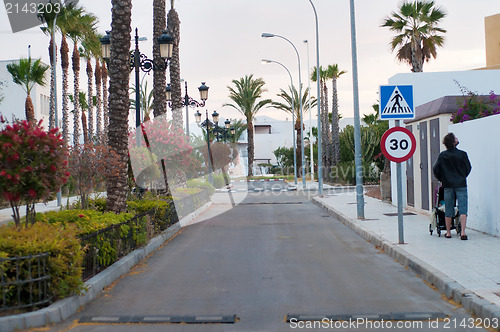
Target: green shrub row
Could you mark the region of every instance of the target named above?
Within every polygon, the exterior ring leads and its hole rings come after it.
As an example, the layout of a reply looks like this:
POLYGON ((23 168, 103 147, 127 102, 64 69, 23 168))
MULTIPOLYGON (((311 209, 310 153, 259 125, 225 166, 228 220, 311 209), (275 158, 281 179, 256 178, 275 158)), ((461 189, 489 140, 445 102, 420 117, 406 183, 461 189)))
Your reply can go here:
MULTIPOLYGON (((56 299, 66 297, 80 292, 82 288, 81 271, 83 253, 81 249, 80 241, 77 237, 75 227, 69 225, 63 228, 58 225, 52 225, 44 223, 35 223, 32 227, 26 228, 11 227, 7 226, 0 227, 0 257, 5 258, 17 256, 26 256, 49 252, 47 271, 51 278, 48 284, 48 292, 56 299)), ((20 279, 27 278, 30 273, 32 277, 37 276, 37 268, 28 272, 28 267, 21 263, 18 272, 15 264, 10 261, 4 261, 0 270, 4 279, 8 282, 15 281, 17 273, 20 279)), ((17 296, 16 287, 10 287, 7 291, 7 302, 17 296)), ((30 299, 29 284, 21 292, 23 301, 30 299)), ((36 298, 37 294, 31 294, 36 298)))
POLYGON ((132 218, 134 214, 130 213, 115 214, 111 212, 102 212, 94 210, 86 210, 77 209, 73 210, 51 211, 44 213, 37 213, 36 221, 51 224, 61 228, 62 229, 71 224, 75 226, 76 228, 77 235, 81 236, 94 232, 112 225, 124 222, 132 218))

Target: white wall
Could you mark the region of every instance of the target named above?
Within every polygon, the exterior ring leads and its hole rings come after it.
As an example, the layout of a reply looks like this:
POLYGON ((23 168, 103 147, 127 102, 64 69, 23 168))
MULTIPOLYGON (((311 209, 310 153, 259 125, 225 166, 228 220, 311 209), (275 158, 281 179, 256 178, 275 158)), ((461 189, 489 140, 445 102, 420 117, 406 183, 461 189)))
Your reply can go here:
POLYGON ((497 128, 500 128, 500 115, 496 115, 488 117, 465 122, 461 124, 454 124, 449 126, 449 132, 453 132, 459 139, 460 143, 458 148, 467 152, 472 166, 472 170, 467 180, 468 188, 468 206, 469 212, 468 223, 468 227, 494 235, 500 236, 500 215, 498 208, 500 193, 500 150, 496 147, 500 139, 500 133, 497 128))

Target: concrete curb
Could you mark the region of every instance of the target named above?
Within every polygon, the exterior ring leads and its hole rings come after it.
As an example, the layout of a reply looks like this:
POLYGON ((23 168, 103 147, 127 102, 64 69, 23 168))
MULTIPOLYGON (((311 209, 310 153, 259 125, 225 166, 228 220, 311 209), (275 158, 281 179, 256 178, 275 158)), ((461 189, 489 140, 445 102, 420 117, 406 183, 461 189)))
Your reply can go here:
POLYGON ((354 220, 349 218, 340 212, 326 205, 315 197, 312 201, 355 232, 374 245, 377 246, 400 263, 412 270, 426 281, 435 287, 449 299, 461 305, 470 313, 482 319, 498 319, 500 322, 500 307, 481 298, 471 291, 464 288, 454 280, 435 268, 418 258, 410 254, 403 249, 387 241, 382 237, 364 229, 357 225, 354 220))
POLYGON ((104 288, 111 284, 120 277, 125 274, 133 267, 171 238, 185 226, 190 224, 196 217, 211 206, 213 202, 209 202, 170 227, 159 235, 154 238, 144 247, 135 250, 127 255, 84 283, 84 287, 87 289, 84 294, 74 296, 60 300, 43 309, 33 312, 14 315, 4 317, 0 317, 0 332, 9 332, 20 329, 26 329, 44 326, 61 322, 67 319, 78 311, 80 307, 88 303, 98 296, 104 288))

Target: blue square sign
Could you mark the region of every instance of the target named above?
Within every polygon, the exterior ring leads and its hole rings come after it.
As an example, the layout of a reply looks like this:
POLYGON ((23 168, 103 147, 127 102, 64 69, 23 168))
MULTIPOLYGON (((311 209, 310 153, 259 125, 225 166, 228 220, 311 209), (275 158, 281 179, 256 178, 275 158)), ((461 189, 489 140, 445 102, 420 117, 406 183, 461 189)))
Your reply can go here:
POLYGON ((399 85, 395 86, 380 86, 380 120, 414 119, 415 113, 413 99, 413 85, 399 85))

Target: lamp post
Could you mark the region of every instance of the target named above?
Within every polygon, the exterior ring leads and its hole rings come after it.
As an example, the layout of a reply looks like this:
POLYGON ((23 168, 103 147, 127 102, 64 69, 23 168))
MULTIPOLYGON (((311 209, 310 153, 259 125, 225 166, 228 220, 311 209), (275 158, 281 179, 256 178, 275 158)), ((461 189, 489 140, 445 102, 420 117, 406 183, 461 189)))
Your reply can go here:
POLYGON ((318 183, 319 195, 322 196, 323 194, 323 185, 322 162, 322 158, 321 156, 322 152, 321 143, 322 145, 321 132, 321 106, 320 89, 319 70, 320 66, 319 55, 319 28, 317 12, 313 3, 312 0, 309 0, 314 12, 315 17, 316 29, 316 58, 317 62, 316 67, 318 73, 317 86, 317 106, 318 120, 317 118, 318 126, 317 124, 318 132, 318 183))
MULTIPOLYGON (((148 73, 152 70, 160 70, 165 71, 167 67, 168 62, 172 55, 173 44, 174 38, 168 34, 166 30, 164 30, 162 35, 156 39, 160 46, 160 57, 165 61, 163 65, 159 66, 154 64, 153 60, 147 58, 144 54, 140 53, 139 44, 138 27, 135 30, 135 50, 131 54, 131 69, 135 69, 136 98, 135 102, 136 116, 136 138, 137 146, 140 146, 141 140, 141 132, 138 128, 140 127, 141 123, 140 86, 139 88, 140 80, 139 75, 141 70, 146 73, 148 73)), ((103 57, 108 63, 110 59, 111 47, 111 38, 110 33, 108 30, 105 35, 100 39, 103 57)))
MULTIPOLYGON (((360 127, 359 104, 358 79, 357 54, 356 41, 355 16, 354 0, 350 0, 351 39, 352 60, 353 72, 353 91, 354 113, 354 131, 355 153, 356 181, 357 212, 358 219, 364 219, 364 208, 363 185, 363 177, 361 151, 361 131, 360 127)), ((399 243, 403 243, 402 238, 399 243)), ((402 206, 402 203, 397 207, 402 206)), ((402 216, 402 211, 400 215, 402 216)))
POLYGON ((209 183, 213 185, 213 179, 212 175, 213 169, 213 157, 211 152, 210 143, 210 132, 213 132, 217 140, 221 139, 225 142, 229 138, 235 134, 235 128, 231 126, 231 122, 228 120, 224 121, 225 127, 218 127, 219 115, 215 110, 212 115, 213 122, 210 121, 208 117, 208 110, 206 110, 206 117, 205 121, 201 122, 201 117, 202 115, 198 110, 195 114, 195 118, 196 122, 200 127, 204 127, 206 130, 206 135, 208 154, 208 179, 209 183))
POLYGON ((260 61, 264 64, 273 63, 275 63, 281 66, 288 72, 290 79, 291 83, 292 93, 291 99, 292 103, 291 108, 292 106, 292 127, 293 141, 294 169, 294 173, 295 185, 297 185, 297 170, 296 149, 295 128, 295 115, 294 102, 293 89, 294 91, 293 85, 293 81, 292 76, 290 72, 286 66, 281 63, 276 61, 264 59, 260 61))
POLYGON ((288 39, 280 35, 273 34, 269 33, 262 33, 261 37, 266 38, 277 37, 285 40, 292 45, 296 53, 298 61, 299 77, 299 93, 300 115, 300 126, 301 156, 301 168, 303 188, 306 188, 305 170, 304 155, 304 151, 303 128, 303 116, 302 93, 301 74, 300 57, 298 51, 294 44, 288 39))
POLYGON ((307 46, 307 56, 308 78, 308 92, 309 90, 308 99, 308 106, 310 122, 310 161, 311 177, 311 181, 314 181, 314 159, 313 152, 312 131, 312 121, 311 100, 311 93, 310 84, 311 78, 310 74, 309 57, 309 47, 308 40, 304 40, 304 42, 307 46))
MULTIPOLYGON (((54 84, 53 88, 54 100, 54 123, 55 123, 54 127, 58 129, 58 120, 57 97, 57 84, 56 77, 57 79, 56 72, 57 62, 56 43, 55 39, 56 23, 59 12, 57 12, 54 18, 53 25, 52 33, 53 47, 53 78, 54 84)), ((61 193, 61 189, 57 193, 57 206, 61 206, 62 197, 61 193)), ((31 59, 31 54, 30 57, 31 59)))
MULTIPOLYGON (((183 104, 186 108, 186 134, 189 138, 189 116, 188 107, 205 107, 205 102, 208 98, 208 93, 209 87, 205 85, 205 82, 200 83, 203 84, 198 88, 200 95, 201 102, 197 101, 188 95, 187 81, 185 81, 185 95, 183 99, 183 104)), ((170 108, 172 108, 172 101, 171 88, 170 84, 167 84, 166 91, 166 99, 170 108)))

